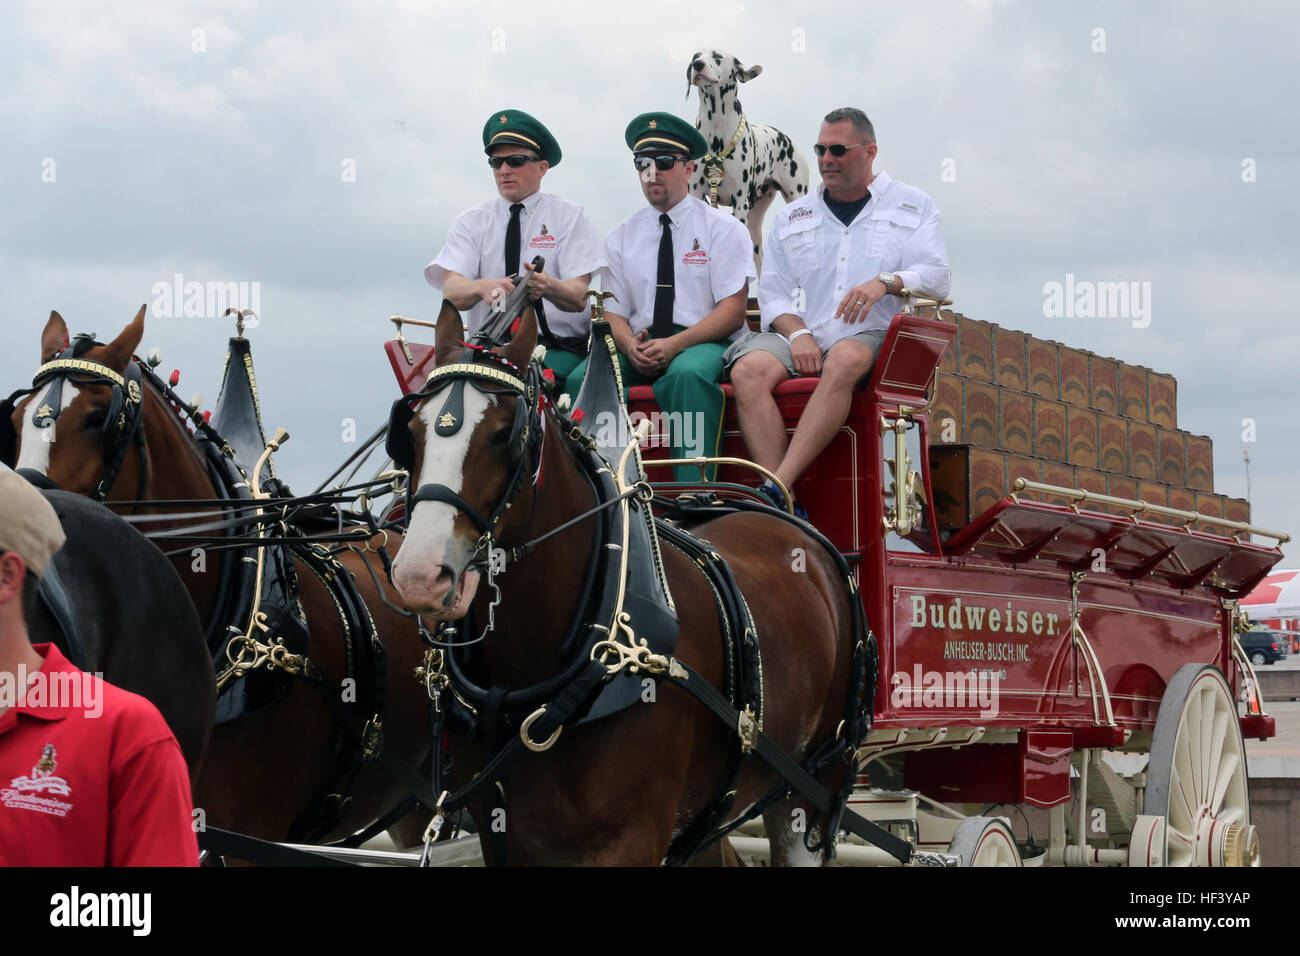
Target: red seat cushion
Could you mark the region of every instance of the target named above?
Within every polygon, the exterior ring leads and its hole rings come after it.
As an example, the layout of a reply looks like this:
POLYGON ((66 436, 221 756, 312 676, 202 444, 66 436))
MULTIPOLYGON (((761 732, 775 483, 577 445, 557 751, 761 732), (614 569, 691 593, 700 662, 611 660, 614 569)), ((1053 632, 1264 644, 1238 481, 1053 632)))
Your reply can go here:
MULTIPOLYGON (((775 396, 808 394, 814 391, 820 381, 820 376, 790 378, 778 385, 774 392, 775 396)), ((648 385, 629 386, 628 405, 654 402, 653 387, 648 385)), ((734 398, 733 386, 729 383, 722 383, 722 388, 725 396, 730 400, 734 398)))

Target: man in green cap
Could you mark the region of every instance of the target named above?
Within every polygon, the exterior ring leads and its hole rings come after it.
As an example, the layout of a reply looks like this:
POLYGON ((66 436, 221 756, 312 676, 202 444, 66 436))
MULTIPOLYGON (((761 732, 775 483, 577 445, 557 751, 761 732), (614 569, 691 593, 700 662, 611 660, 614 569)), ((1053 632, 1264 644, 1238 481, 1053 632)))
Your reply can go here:
POLYGON ((561 149, 547 127, 521 110, 500 110, 488 118, 481 136, 500 196, 458 215, 440 252, 425 270, 426 280, 463 312, 467 335, 477 331, 513 290, 512 276, 529 273, 531 260, 539 254, 545 259, 544 270, 528 278, 530 299, 536 304, 541 343, 548 348, 545 363, 561 382, 585 356, 590 325, 583 297, 593 275, 606 265, 599 235, 580 206, 539 190, 543 175, 561 161, 561 149))
MULTIPOLYGON (((693 125, 669 113, 646 113, 631 121, 624 134, 648 204, 618 225, 606 239, 607 278, 605 290, 616 294, 605 313, 617 346, 624 385, 653 384, 655 399, 679 432, 671 437, 673 458, 717 455, 725 399, 718 383, 726 347, 743 329, 749 279, 756 278, 750 237, 741 222, 688 194, 696 160, 708 151, 707 143, 693 125)), ((576 398, 586 363, 572 371, 565 389, 576 398)), ((699 469, 685 466, 673 469, 677 481, 698 481, 699 469)), ((711 481, 716 469, 708 469, 707 476, 711 481)))

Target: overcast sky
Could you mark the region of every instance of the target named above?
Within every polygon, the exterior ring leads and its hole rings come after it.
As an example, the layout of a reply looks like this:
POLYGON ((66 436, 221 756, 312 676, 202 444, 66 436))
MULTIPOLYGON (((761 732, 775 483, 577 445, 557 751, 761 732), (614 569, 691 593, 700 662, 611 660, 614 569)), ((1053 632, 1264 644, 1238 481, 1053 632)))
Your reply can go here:
MULTIPOLYGON (((286 426, 294 438, 276 460, 291 484, 304 492, 347 455, 340 422, 353 417, 366 434, 381 422, 397 389, 382 350, 392 313, 434 318, 438 302, 422 275, 456 213, 495 194, 479 141, 484 118, 503 107, 522 108, 547 122, 566 153, 543 187, 583 204, 604 233, 644 202, 621 135, 632 115, 657 108, 694 119, 697 99, 684 99, 686 62, 697 48, 720 47, 765 71, 741 90, 747 115, 787 131, 810 158, 822 113, 844 104, 863 107, 877 127, 880 169, 931 194, 942 212, 957 306, 963 313, 1177 376, 1179 427, 1214 439, 1216 492, 1245 497, 1242 419, 1257 423, 1250 451, 1255 524, 1300 533, 1293 372, 1300 350, 1296 321, 1300 133, 1289 101, 1300 84, 1295 52, 1300 16, 1294 3, 1214 3, 828 2, 806 13, 783 3, 661 3, 603 7, 565 0, 523 5, 486 2, 10 3, 0 44, 0 197, 0 286, 5 292, 0 380, 6 391, 26 383, 37 364, 39 333, 53 308, 76 330, 114 337, 161 281, 258 282, 263 323, 251 333, 267 427, 286 426), (1045 283, 1081 280, 1150 283, 1150 319, 1054 318, 1044 314, 1045 283)), ((143 345, 163 348, 164 370, 182 368, 181 393, 215 401, 230 320, 150 316, 143 345)))

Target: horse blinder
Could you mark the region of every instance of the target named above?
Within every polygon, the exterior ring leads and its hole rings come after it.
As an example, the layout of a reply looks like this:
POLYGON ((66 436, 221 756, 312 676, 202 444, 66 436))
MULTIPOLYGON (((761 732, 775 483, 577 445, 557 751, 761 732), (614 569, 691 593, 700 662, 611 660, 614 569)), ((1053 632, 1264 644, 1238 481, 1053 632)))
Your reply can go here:
POLYGON ((0 462, 12 468, 16 465, 17 449, 17 435, 12 422, 12 417, 15 411, 15 404, 11 398, 0 402, 0 462))
POLYGON ((396 400, 392 406, 385 446, 386 453, 398 467, 410 473, 414 465, 414 442, 409 430, 409 423, 414 415, 414 409, 408 396, 396 400))

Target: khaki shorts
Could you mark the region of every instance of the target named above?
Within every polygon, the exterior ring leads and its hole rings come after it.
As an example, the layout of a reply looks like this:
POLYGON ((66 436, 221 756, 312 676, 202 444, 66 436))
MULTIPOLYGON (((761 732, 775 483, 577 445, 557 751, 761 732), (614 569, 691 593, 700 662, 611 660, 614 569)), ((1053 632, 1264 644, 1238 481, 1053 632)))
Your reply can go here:
MULTIPOLYGON (((772 332, 750 332, 729 346, 723 357, 725 369, 723 375, 724 380, 729 379, 729 371, 741 357, 753 351, 765 351, 780 359, 791 376, 798 375, 793 362, 791 346, 781 334, 772 332)), ((877 357, 888 330, 862 330, 847 337, 868 346, 877 357)), ((823 350, 822 355, 823 361, 829 350, 823 350)))

